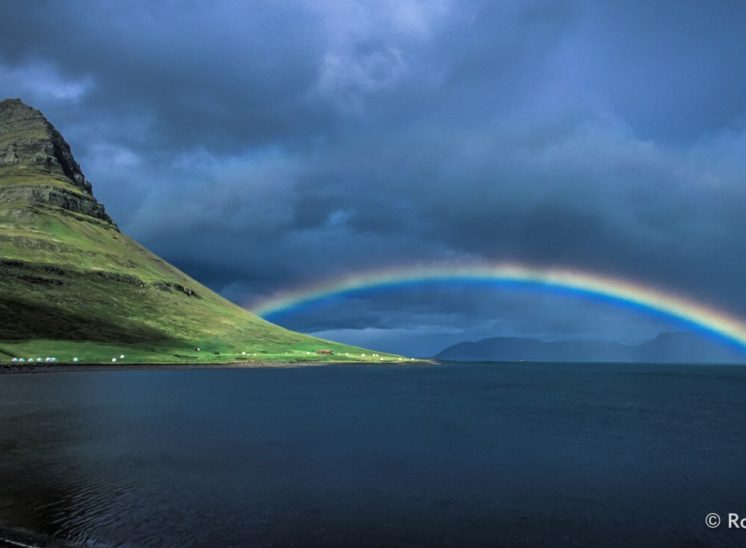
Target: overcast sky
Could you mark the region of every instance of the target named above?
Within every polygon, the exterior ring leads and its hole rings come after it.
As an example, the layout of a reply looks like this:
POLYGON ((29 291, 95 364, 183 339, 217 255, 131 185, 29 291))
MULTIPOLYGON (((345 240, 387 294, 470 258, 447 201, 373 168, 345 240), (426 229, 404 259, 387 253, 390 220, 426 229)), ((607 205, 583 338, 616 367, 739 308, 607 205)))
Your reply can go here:
MULTIPOLYGON (((518 261, 583 269, 648 283, 746 317, 746 3, 738 1, 522 1, 518 2, 428 1, 106 2, 0 1, 0 95, 20 98, 43 111, 68 140, 100 199, 125 232, 236 303, 251 303, 276 292, 352 272, 416 264, 518 261)), ((676 326, 610 305, 533 292, 432 286, 366 295, 278 319, 293 328, 389 350, 428 355, 453 342, 493 335, 527 335, 546 339, 593 338, 639 341, 676 326)))

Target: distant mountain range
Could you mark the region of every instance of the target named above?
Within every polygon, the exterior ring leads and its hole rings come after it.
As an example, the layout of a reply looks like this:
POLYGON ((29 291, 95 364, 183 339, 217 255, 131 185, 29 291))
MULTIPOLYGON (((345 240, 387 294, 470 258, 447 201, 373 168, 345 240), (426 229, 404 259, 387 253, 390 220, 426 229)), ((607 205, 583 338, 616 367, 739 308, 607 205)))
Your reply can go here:
POLYGON ((678 332, 661 334, 651 340, 638 345, 627 345, 614 342, 596 341, 561 341, 545 342, 537 339, 513 337, 492 337, 473 342, 461 342, 446 348, 436 355, 435 359, 461 361, 534 361, 581 362, 702 363, 746 363, 746 351, 740 351, 695 333, 678 332))

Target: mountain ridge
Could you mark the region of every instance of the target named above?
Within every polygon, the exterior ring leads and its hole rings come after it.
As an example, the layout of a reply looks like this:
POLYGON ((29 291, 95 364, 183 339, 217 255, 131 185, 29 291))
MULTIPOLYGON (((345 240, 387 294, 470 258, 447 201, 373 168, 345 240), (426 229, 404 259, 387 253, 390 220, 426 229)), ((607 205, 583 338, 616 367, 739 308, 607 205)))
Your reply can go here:
POLYGON ((520 337, 491 337, 475 341, 467 341, 448 346, 433 357, 437 359, 457 361, 516 361, 593 362, 676 363, 746 363, 746 352, 733 348, 726 347, 708 339, 699 334, 686 332, 660 333, 648 341, 633 346, 610 341, 543 341, 536 339, 520 337))
POLYGON ((44 116, 40 111, 25 104, 19 99, 7 99, 0 102, 0 166, 5 183, 1 188, 6 197, 15 191, 18 200, 26 199, 34 203, 60 207, 99 219, 116 226, 106 212, 104 206, 94 198, 91 185, 73 155, 70 147, 62 135, 44 116), (46 178, 45 184, 40 184, 39 177, 46 178))

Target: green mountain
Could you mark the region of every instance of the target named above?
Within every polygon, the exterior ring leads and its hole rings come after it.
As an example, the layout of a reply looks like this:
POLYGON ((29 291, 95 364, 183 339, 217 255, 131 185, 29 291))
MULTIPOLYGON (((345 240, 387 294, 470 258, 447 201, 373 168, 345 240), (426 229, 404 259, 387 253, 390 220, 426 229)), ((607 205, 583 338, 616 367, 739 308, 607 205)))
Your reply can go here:
POLYGON ((400 360, 395 356, 380 354, 299 334, 271 324, 222 298, 123 234, 93 195, 91 187, 61 134, 36 110, 13 98, 0 102, 0 360, 56 357, 58 361, 111 362, 115 358, 124 363, 274 361, 279 362, 400 360))

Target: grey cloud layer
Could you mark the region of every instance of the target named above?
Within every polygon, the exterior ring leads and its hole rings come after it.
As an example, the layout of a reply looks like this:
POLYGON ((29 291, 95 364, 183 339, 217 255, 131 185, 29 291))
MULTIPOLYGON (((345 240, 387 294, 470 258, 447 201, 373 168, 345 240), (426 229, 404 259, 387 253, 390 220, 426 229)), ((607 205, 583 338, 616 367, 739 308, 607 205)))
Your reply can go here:
MULTIPOLYGON (((43 110, 70 139, 100 197, 128 232, 228 297, 244 302, 322 277, 401 264, 514 260, 585 268, 633 278, 746 314, 746 272, 744 159, 746 155, 746 77, 743 32, 746 10, 735 2, 706 7, 699 2, 612 3, 556 1, 501 4, 490 2, 296 2, 240 3, 7 2, 0 5, 0 88, 5 96, 22 96, 43 110)), ((598 309, 541 306, 541 297, 525 297, 524 305, 507 307, 504 296, 481 296, 490 305, 475 310, 464 297, 446 293, 416 302, 382 297, 323 322, 299 316, 292 327, 330 332, 351 327, 390 328, 387 345, 417 337, 424 348, 459 325, 459 336, 494 329, 513 333, 527 330, 540 308, 543 336, 582 333, 598 309)), ((657 323, 626 315, 619 332, 664 329, 657 323)))

